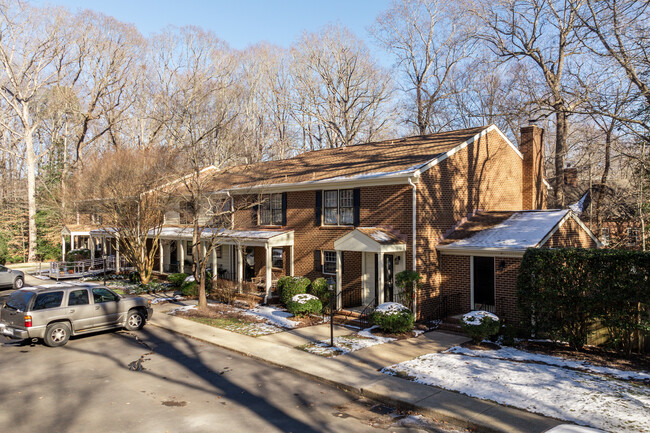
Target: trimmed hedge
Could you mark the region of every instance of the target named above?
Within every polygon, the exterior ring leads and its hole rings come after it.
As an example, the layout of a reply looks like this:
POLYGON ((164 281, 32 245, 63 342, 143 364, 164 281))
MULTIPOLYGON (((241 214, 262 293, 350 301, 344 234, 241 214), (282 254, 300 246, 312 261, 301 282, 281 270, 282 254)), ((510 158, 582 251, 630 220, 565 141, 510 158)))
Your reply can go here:
POLYGON ((307 289, 310 284, 310 280, 305 277, 298 277, 286 276, 279 279, 277 284, 277 288, 280 299, 283 304, 287 305, 295 295, 306 293, 307 289))
POLYGON ((301 316, 315 314, 319 314, 323 307, 320 300, 316 296, 309 294, 301 294, 294 296, 287 304, 287 310, 296 316, 301 316))
POLYGON ((573 249, 528 249, 522 260, 517 282, 518 304, 524 316, 523 325, 533 334, 545 334, 555 340, 566 341, 576 349, 586 344, 590 325, 596 321, 608 329, 612 346, 629 354, 639 333, 650 331, 649 307, 650 293, 650 253, 622 250, 573 249))
POLYGON ((170 274, 167 278, 168 282, 173 285, 171 286, 177 287, 181 287, 183 283, 184 283, 188 276, 188 274, 184 273, 173 273, 175 274, 170 274))
POLYGON ((411 331, 414 326, 414 315, 409 309, 402 305, 397 303, 386 303, 378 306, 376 310, 371 313, 371 322, 379 327, 383 331, 389 333, 403 333, 411 331))
POLYGON ((317 297, 320 301, 323 309, 329 309, 330 301, 330 295, 325 278, 320 277, 311 282, 311 283, 307 292, 317 297))
POLYGON ((492 337, 498 334, 500 329, 500 322, 497 316, 491 313, 484 311, 473 311, 462 316, 461 321, 461 329, 476 343, 480 343, 487 338, 492 337))

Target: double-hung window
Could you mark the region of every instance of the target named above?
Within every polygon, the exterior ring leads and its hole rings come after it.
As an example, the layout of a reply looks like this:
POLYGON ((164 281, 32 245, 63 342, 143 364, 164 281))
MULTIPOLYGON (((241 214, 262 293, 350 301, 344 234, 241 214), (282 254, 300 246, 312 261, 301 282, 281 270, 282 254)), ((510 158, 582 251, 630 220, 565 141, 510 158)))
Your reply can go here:
POLYGON ((261 201, 259 209, 259 225, 282 225, 283 221, 283 201, 281 193, 277 193, 273 194, 265 194, 261 196, 261 201))
POLYGON ((335 251, 323 251, 323 274, 336 274, 337 260, 337 256, 335 251))
POLYGON ((627 245, 630 246, 636 246, 638 242, 638 230, 635 228, 627 228, 627 245))
POLYGON ((602 227, 601 230, 601 240, 604 245, 608 245, 610 241, 610 229, 606 227, 602 227))
POLYGON ((324 191, 324 202, 323 206, 324 214, 323 223, 327 225, 354 225, 354 195, 352 189, 346 189, 344 190, 332 190, 324 191))

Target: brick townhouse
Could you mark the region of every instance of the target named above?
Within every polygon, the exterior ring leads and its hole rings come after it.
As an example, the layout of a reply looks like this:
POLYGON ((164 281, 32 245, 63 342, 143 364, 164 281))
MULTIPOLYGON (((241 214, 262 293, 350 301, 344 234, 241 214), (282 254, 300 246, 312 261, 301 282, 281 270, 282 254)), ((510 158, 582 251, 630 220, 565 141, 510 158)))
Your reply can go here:
MULTIPOLYGON (((413 305, 420 320, 482 308, 494 311, 510 320, 517 320, 514 281, 523 252, 528 247, 597 247, 599 242, 571 211, 545 211, 548 185, 543 176, 542 130, 532 125, 521 129, 520 148, 513 145, 495 125, 308 152, 289 159, 235 167, 221 171, 211 167, 204 170, 215 196, 229 196, 235 210, 229 227, 218 230, 219 246, 212 255, 212 266, 221 278, 258 282, 269 295, 275 280, 282 275, 331 278, 336 282, 338 308, 361 308, 399 299, 399 289, 395 284, 395 275, 404 269, 415 270, 423 276, 413 305)), ((160 245, 160 272, 178 271, 190 263, 192 229, 183 219, 182 205, 167 212, 160 245)), ((94 246, 107 235, 107 231, 90 229, 85 234, 94 246)))

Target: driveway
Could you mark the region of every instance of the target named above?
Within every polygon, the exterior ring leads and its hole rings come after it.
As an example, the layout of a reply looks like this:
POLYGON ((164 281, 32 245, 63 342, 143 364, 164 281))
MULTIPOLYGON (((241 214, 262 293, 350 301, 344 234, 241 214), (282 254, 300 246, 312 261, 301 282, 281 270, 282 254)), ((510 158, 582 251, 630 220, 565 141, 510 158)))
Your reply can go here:
MULTIPOLYGON (((0 348, 2 392, 0 396, 0 431, 21 431, 166 432, 252 431, 257 432, 376 432, 378 426, 381 430, 402 432, 424 430, 395 426, 390 409, 291 373, 198 341, 186 338, 149 325, 137 333, 114 332, 73 339, 63 348, 48 348, 38 344, 34 346, 6 343, 0 348)), ((431 427, 428 431, 455 431, 431 427)))

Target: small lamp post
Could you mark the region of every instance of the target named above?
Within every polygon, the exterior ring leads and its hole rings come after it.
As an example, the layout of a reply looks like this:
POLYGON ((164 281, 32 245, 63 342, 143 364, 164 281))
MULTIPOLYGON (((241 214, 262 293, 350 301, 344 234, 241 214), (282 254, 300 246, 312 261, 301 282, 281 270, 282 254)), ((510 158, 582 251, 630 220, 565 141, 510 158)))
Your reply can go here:
POLYGON ((334 347, 334 325, 333 320, 334 316, 335 294, 335 283, 332 277, 328 277, 327 284, 329 295, 330 307, 330 347, 334 347))
POLYGON ((103 268, 103 281, 105 287, 106 285, 106 262, 107 256, 105 255, 102 256, 103 268))

